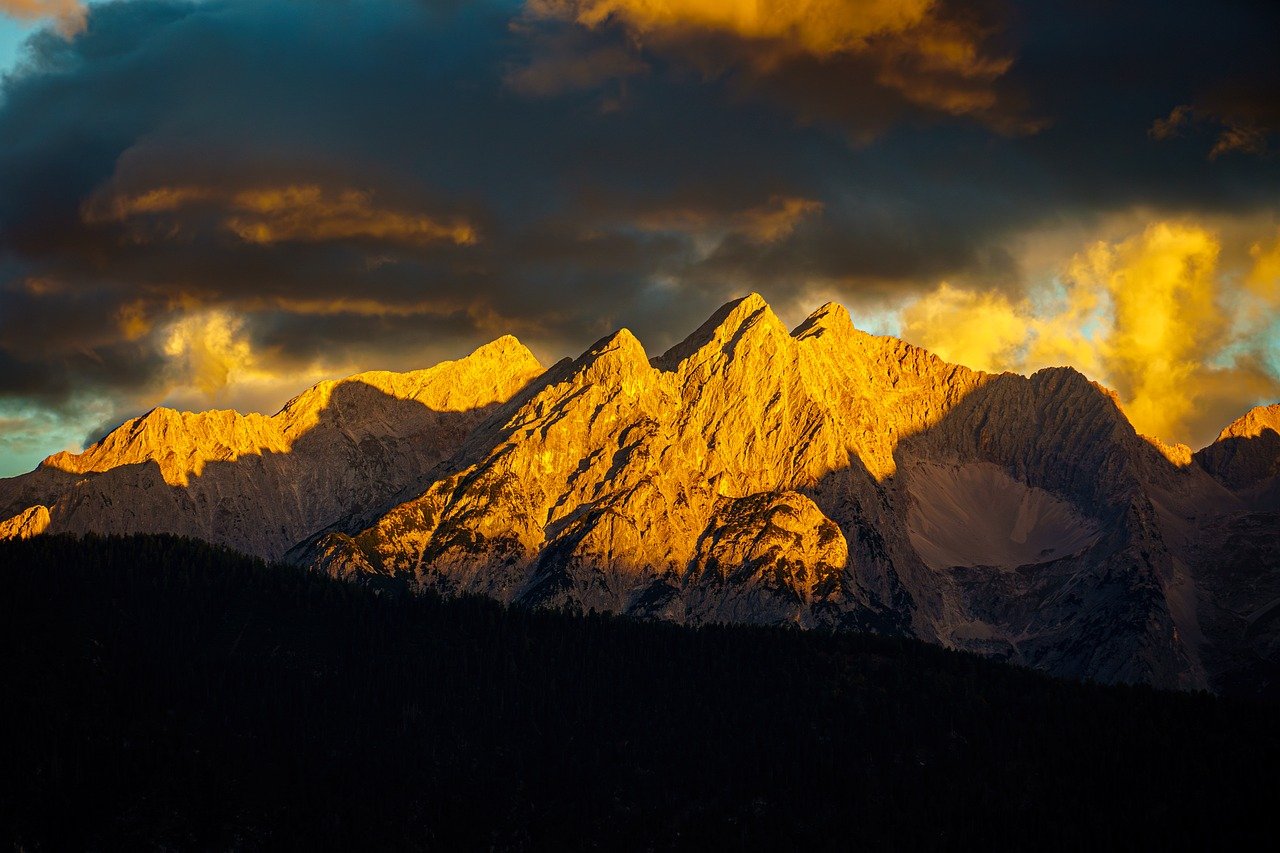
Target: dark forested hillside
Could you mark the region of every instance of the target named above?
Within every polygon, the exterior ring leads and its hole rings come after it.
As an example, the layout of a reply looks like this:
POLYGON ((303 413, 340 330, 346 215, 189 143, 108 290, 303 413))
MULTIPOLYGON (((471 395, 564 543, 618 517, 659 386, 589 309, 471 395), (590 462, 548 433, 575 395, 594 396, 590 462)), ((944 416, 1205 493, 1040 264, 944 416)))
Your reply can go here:
POLYGON ((506 610, 486 600, 392 597, 178 538, 40 538, 0 545, 0 710, 8 721, 0 735, 0 842, 25 849, 142 848, 743 848, 1082 848, 1088 843, 1199 846, 1270 836, 1280 800, 1280 708, 1195 695, 1074 684, 910 641, 744 627, 691 629, 613 619, 506 610))

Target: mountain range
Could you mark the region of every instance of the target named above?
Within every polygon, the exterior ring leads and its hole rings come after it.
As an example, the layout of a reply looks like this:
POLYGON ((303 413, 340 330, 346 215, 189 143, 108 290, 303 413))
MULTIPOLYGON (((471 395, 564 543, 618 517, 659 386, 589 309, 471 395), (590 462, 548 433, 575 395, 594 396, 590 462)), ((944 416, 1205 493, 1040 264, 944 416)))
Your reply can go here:
POLYGON ((907 635, 1076 678, 1245 693, 1274 693, 1280 674, 1280 405, 1256 408, 1225 428, 1214 443, 1197 452, 1137 434, 1114 393, 1068 367, 993 375, 950 364, 907 342, 857 330, 842 306, 826 304, 790 332, 758 294, 725 305, 682 343, 653 358, 625 328, 547 369, 514 337, 502 337, 459 360, 408 373, 370 372, 319 384, 293 399, 276 415, 154 410, 121 426, 80 454, 56 453, 28 474, 0 481, 0 540, 52 533, 171 533, 196 537, 271 560, 286 560, 376 588, 430 588, 449 594, 481 594, 511 604, 618 613, 689 624, 733 622, 907 635))

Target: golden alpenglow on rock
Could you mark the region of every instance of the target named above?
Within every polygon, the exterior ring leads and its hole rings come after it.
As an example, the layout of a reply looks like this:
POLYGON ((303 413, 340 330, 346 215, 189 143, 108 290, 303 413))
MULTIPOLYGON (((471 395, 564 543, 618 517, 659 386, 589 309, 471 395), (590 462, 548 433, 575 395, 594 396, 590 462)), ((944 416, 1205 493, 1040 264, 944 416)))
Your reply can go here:
POLYGON ((274 560, 315 531, 394 505, 396 498, 429 482, 428 471, 453 453, 487 414, 543 371, 535 356, 509 335, 484 346, 466 358, 407 373, 377 371, 320 383, 294 398, 272 417, 228 411, 189 413, 160 408, 128 421, 80 454, 57 453, 28 475, 0 482, 0 514, 13 502, 44 503, 51 508, 51 532, 164 532, 194 536, 274 560))
POLYGON ((0 541, 11 539, 24 539, 41 534, 48 529, 50 522, 50 516, 47 507, 41 506, 34 506, 6 520, 0 522, 0 541))
POLYGON ((511 604, 617 613, 689 624, 735 622, 900 633, 1073 676, 1184 687, 1216 686, 1278 635, 1265 604, 1280 597, 1280 582, 1255 564, 1222 559, 1225 548, 1280 554, 1275 529, 1257 520, 1280 507, 1276 406, 1252 412, 1193 457, 1143 439, 1126 419, 1114 393, 1069 368, 992 375, 953 365, 903 341, 857 330, 843 307, 827 303, 790 331, 759 295, 727 303, 682 342, 653 358, 626 328, 546 370, 514 337, 500 338, 466 358, 411 373, 366 373, 308 389, 273 416, 155 411, 126 423, 80 455, 57 454, 30 474, 0 482, 0 513, 7 532, 176 532, 315 567, 331 575, 374 586, 486 595, 511 604))

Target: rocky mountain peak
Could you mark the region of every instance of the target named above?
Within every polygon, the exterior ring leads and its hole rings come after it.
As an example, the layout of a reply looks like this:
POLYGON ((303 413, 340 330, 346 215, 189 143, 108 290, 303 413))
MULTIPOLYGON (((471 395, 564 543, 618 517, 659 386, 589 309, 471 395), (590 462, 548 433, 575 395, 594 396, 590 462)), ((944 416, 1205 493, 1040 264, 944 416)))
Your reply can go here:
POLYGON ((463 446, 475 427, 544 372, 536 357, 514 337, 504 336, 460 359, 409 372, 372 371, 320 383, 294 397, 276 415, 242 414, 231 410, 191 413, 160 407, 127 422, 81 453, 56 453, 29 475, 0 482, 0 518, 40 505, 48 508, 51 532, 168 532, 199 537, 274 559, 310 535, 333 524, 350 523, 359 513, 380 513, 429 481, 429 472, 463 446))
POLYGON ((513 336, 507 335, 482 346, 464 358, 409 372, 369 371, 337 380, 326 380, 294 397, 274 416, 223 410, 194 413, 159 407, 126 422, 80 454, 63 452, 47 457, 42 466, 76 474, 100 473, 127 465, 156 462, 166 484, 185 487, 211 462, 233 462, 243 456, 290 452, 293 444, 313 431, 324 417, 341 417, 349 431, 363 420, 381 418, 394 400, 418 403, 434 412, 467 412, 505 401, 544 369, 533 354, 513 336))
POLYGON ((1224 428, 1215 442, 1195 454, 1196 461, 1218 481, 1229 488, 1236 491, 1261 489, 1265 504, 1280 505, 1280 484, 1274 480, 1280 475, 1280 403, 1256 407, 1224 428))
POLYGON ((1269 430, 1280 434, 1280 403, 1255 407, 1223 429, 1216 440, 1221 441, 1232 438, 1252 438, 1262 435, 1265 431, 1269 430))
POLYGON ((848 310, 844 306, 834 302, 827 302, 816 310, 792 331, 792 337, 801 340, 829 335, 844 339, 857 331, 848 310))
POLYGON ((701 326, 681 342, 654 360, 655 366, 668 371, 677 371, 685 361, 699 364, 714 360, 721 363, 732 359, 739 346, 746 351, 767 337, 788 336, 785 327, 772 309, 758 293, 752 293, 747 296, 727 303, 720 308, 701 326))
POLYGON ((335 388, 356 383, 366 385, 391 398, 416 401, 436 411, 466 411, 506 399, 544 369, 531 351, 513 336, 505 335, 480 347, 461 359, 440 362, 432 367, 406 372, 370 371, 320 383, 289 401, 278 414, 291 433, 300 433, 313 426, 320 411, 329 406, 335 388))
POLYGON ((591 382, 605 381, 612 377, 634 379, 639 375, 646 375, 653 371, 648 357, 641 343, 630 330, 623 328, 595 342, 574 364, 574 373, 591 382))
POLYGON ((219 410, 197 413, 180 411, 158 406, 142 416, 131 419, 80 454, 62 452, 46 459, 41 466, 78 474, 99 473, 123 466, 151 462, 157 464, 164 479, 170 485, 187 485, 191 475, 200 476, 206 463, 216 460, 229 461, 244 455, 287 451, 289 443, 276 422, 259 414, 244 415, 230 410, 219 410))
POLYGON ((1173 685, 1202 685, 1215 660, 1201 665, 1198 605, 1217 614, 1205 630, 1217 638, 1243 635, 1237 617, 1253 599, 1213 611, 1195 587, 1212 542, 1264 537, 1270 515, 1226 518, 1239 507, 1270 507, 1255 495, 1278 493, 1280 405, 1258 409, 1238 421, 1188 466, 1186 449, 1139 439, 1111 392, 1070 368, 992 375, 954 365, 900 339, 859 331, 842 305, 824 304, 790 332, 758 293, 725 304, 685 340, 652 361, 633 333, 623 328, 547 370, 515 337, 504 336, 459 359, 404 373, 373 371, 317 384, 272 416, 157 409, 127 423, 81 454, 57 454, 33 474, 0 483, 0 535, 19 536, 41 532, 169 532, 205 538, 269 558, 284 556, 360 582, 419 585, 534 605, 612 611, 685 622, 734 621, 897 631, 1066 674, 1173 685))

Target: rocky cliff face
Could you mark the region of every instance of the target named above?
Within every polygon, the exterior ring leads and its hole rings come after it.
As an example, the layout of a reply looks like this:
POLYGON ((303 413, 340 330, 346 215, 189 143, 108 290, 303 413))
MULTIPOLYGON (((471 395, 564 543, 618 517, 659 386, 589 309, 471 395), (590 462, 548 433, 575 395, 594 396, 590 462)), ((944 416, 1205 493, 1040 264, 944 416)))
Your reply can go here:
MULTIPOLYGON (((1214 443, 1195 454, 1195 467, 1211 476, 1217 489, 1201 489, 1186 512, 1194 532, 1183 547, 1182 557, 1196 575, 1199 625, 1206 639, 1204 657, 1217 685, 1227 689, 1260 690, 1280 696, 1280 552, 1280 404, 1255 408, 1225 428, 1214 443)), ((1171 540, 1178 535, 1171 524, 1171 540)))
MULTIPOLYGON (((1136 435, 1111 394, 1070 369, 992 376, 945 363, 919 348, 856 330, 842 307, 828 304, 791 332, 757 295, 726 305, 681 344, 653 359, 626 329, 544 372, 514 339, 502 339, 465 360, 412 374, 368 374, 311 389, 274 417, 156 413, 125 425, 82 455, 52 457, 37 472, 0 485, 0 519, 36 505, 49 506, 50 530, 169 530, 197 535, 266 556, 288 557, 364 583, 424 586, 532 605, 615 612, 685 622, 733 621, 900 632, 1037 666, 1058 674, 1189 687, 1218 684, 1224 672, 1248 669, 1220 636, 1239 627, 1221 612, 1233 583, 1223 564, 1240 522, 1212 507, 1243 508, 1267 489, 1276 461, 1220 462, 1213 447, 1192 458, 1136 435)), ((1260 434, 1247 424, 1225 438, 1260 434)), ((1263 553, 1279 544, 1254 537, 1263 553)))
POLYGON ((1235 491, 1264 490, 1280 475, 1280 404, 1255 408, 1225 428, 1214 443, 1195 455, 1196 461, 1222 484, 1235 491))
POLYGON ((198 537, 268 558, 279 558, 297 542, 333 526, 357 524, 426 486, 433 468, 456 451, 478 423, 543 370, 534 357, 512 337, 490 343, 464 359, 409 373, 372 372, 319 384, 295 398, 273 417, 224 411, 194 414, 159 408, 127 422, 81 454, 56 453, 29 475, 0 482, 0 519, 37 505, 48 506, 49 532, 164 532, 198 537))
POLYGON ((29 508, 6 520, 0 522, 0 540, 17 539, 24 539, 39 535, 48 529, 50 522, 50 517, 47 507, 38 505, 29 508))

